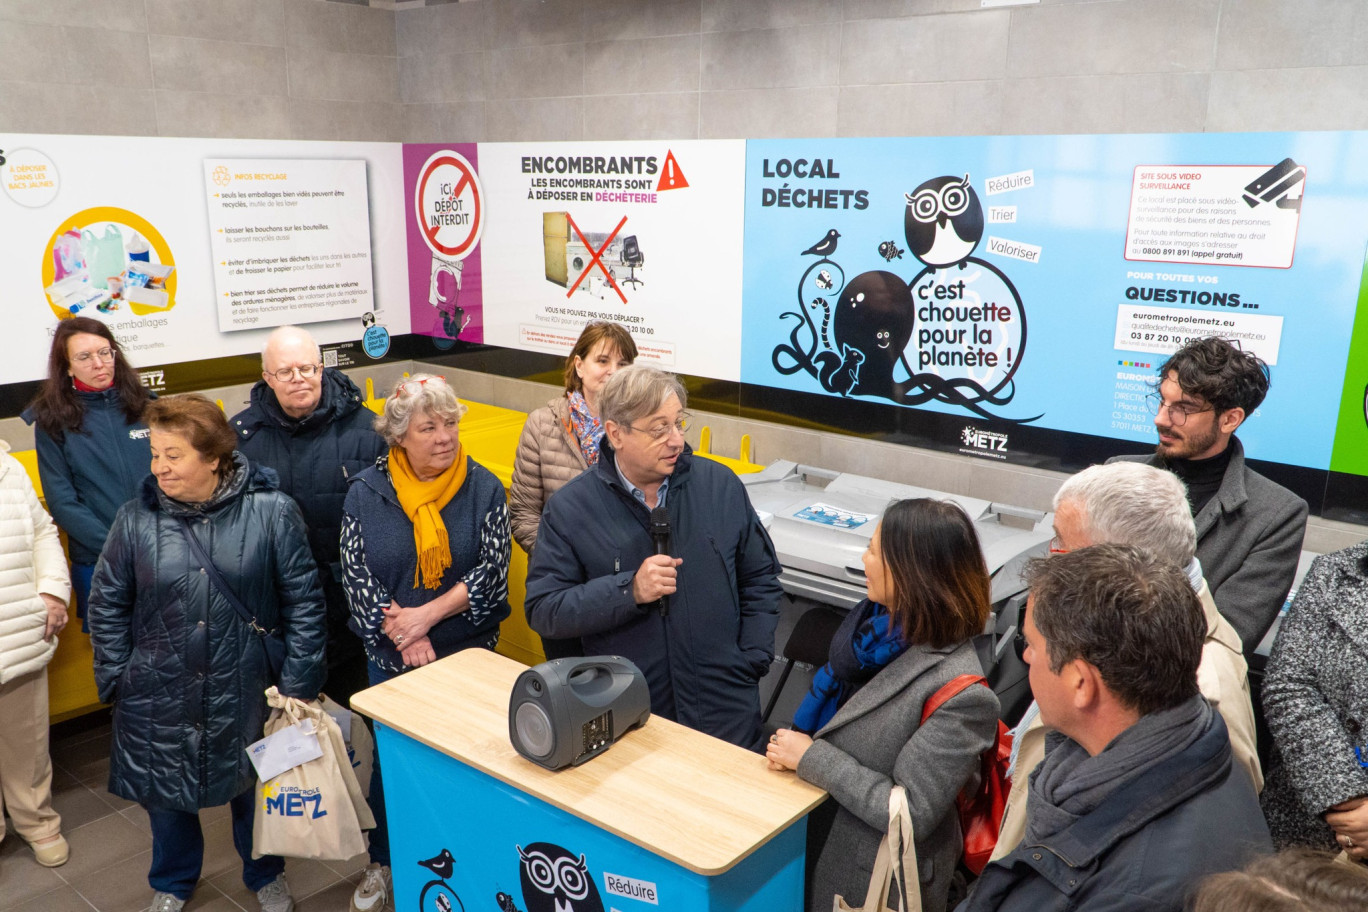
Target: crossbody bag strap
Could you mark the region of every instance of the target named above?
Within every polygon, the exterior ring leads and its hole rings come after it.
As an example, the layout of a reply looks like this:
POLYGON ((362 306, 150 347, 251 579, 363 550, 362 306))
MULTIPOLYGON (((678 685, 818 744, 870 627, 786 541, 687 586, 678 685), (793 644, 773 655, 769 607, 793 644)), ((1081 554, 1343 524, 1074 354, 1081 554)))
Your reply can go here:
POLYGON ((980 675, 964 674, 955 677, 944 685, 924 703, 921 719, 921 724, 925 724, 926 720, 946 702, 976 684, 988 684, 987 680, 980 675))
POLYGON ((178 517, 179 525, 196 559, 200 562, 211 581, 221 592, 236 612, 257 635, 264 637, 270 635, 270 631, 263 628, 252 613, 247 609, 223 577, 195 534, 189 520, 184 517, 178 517))

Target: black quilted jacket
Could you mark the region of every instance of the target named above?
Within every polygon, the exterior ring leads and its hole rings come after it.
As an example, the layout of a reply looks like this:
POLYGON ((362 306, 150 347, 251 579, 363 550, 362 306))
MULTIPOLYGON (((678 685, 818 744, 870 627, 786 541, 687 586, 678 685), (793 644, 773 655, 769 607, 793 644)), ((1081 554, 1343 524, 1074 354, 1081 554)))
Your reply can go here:
POLYGON ((228 584, 263 626, 282 630, 288 653, 278 684, 282 693, 309 700, 317 696, 325 670, 325 628, 322 596, 298 506, 276 488, 276 475, 236 454, 236 470, 228 489, 195 509, 160 496, 153 476, 145 480, 138 498, 120 508, 96 568, 88 607, 99 699, 114 704, 109 790, 147 807, 189 811, 223 804, 252 786, 256 777, 243 747, 261 737, 268 711, 263 692, 271 683, 262 644, 193 557, 177 516, 190 516, 194 532, 228 584))

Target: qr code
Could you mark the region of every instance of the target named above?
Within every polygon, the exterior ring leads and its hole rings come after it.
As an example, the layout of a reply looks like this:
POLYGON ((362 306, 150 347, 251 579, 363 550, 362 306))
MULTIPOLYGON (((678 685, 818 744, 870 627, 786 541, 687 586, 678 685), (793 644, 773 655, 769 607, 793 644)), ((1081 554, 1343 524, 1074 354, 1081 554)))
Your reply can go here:
POLYGON ((338 365, 338 355, 336 350, 323 351, 323 361, 324 367, 336 368, 338 365))

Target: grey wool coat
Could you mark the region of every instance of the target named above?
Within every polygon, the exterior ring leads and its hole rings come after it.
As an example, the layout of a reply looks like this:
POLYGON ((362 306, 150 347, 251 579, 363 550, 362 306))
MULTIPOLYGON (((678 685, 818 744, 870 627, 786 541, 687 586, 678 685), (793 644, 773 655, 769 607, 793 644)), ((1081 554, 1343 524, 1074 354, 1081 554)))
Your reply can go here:
POLYGON ((568 398, 562 394, 529 414, 519 440, 510 487, 510 515, 513 539, 530 555, 536 542, 542 514, 546 501, 569 481, 589 468, 570 424, 568 398))
POLYGON ((1354 749, 1360 747, 1368 760, 1368 542, 1317 558, 1302 584, 1278 636, 1267 669, 1263 693, 1265 715, 1274 737, 1274 748, 1262 802, 1275 846, 1302 845, 1337 850, 1334 834, 1319 816, 1333 805, 1368 792, 1368 773, 1355 758, 1354 749))
POLYGON ((1000 707, 997 697, 987 686, 974 685, 945 703, 920 727, 923 704, 942 686, 959 675, 983 673, 971 641, 947 648, 911 647, 859 689, 818 733, 796 769, 799 777, 829 791, 836 805, 810 818, 809 863, 816 857, 808 883, 810 912, 831 912, 833 895, 839 894, 855 905, 863 900, 878 847, 887 829, 889 791, 895 784, 906 789, 913 823, 924 912, 944 912, 952 876, 962 851, 962 838, 954 798, 971 778, 977 780, 981 755, 994 740, 1000 707), (820 846, 812 844, 824 819, 832 820, 829 831, 820 846))
MULTIPOLYGON (((1308 510, 1306 502, 1291 491, 1253 471, 1245 463, 1243 447, 1237 437, 1230 438, 1231 457, 1219 490, 1195 517, 1198 558, 1218 609, 1239 634, 1246 656, 1255 650, 1279 613, 1294 580, 1303 541, 1308 510)), ((1167 470, 1167 463, 1156 454, 1115 457, 1107 461, 1136 461, 1167 470)))

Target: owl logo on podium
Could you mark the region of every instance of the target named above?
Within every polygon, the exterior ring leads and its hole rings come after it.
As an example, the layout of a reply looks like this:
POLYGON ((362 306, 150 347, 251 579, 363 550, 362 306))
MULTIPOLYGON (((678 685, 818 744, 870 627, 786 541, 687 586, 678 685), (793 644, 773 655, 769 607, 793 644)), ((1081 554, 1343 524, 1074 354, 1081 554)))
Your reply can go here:
POLYGON ((576 855, 554 844, 537 842, 529 844, 526 849, 517 846, 521 862, 520 878, 525 912, 605 912, 602 899, 592 877, 588 871, 584 854, 576 855))

